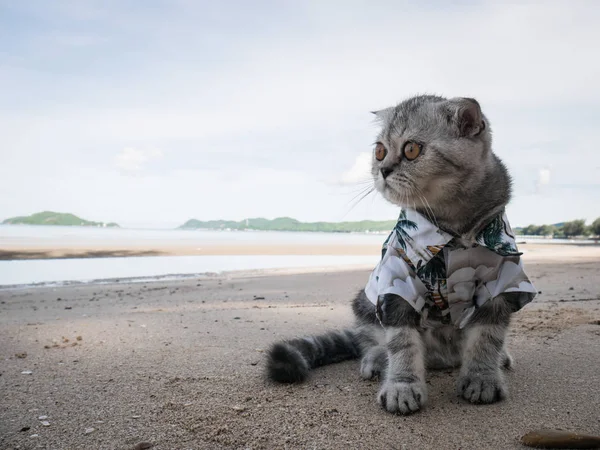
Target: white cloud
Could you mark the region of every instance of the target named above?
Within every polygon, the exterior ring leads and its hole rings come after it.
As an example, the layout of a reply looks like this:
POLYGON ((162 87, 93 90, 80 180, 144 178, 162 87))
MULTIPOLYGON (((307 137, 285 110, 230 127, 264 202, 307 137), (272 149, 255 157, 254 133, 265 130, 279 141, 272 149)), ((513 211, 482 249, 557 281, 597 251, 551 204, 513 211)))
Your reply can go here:
POLYGON ((538 178, 537 185, 540 186, 549 184, 551 175, 551 170, 547 168, 543 168, 539 170, 538 174, 538 178))
POLYGON ((119 154, 117 154, 114 160, 115 166, 119 169, 126 172, 138 172, 143 170, 148 162, 162 157, 163 155, 162 151, 158 149, 143 150, 125 146, 119 154))
POLYGON ((371 160, 372 156, 370 152, 364 152, 359 154, 356 158, 354 163, 352 167, 341 176, 340 182, 343 184, 354 184, 370 180, 371 178, 371 160))

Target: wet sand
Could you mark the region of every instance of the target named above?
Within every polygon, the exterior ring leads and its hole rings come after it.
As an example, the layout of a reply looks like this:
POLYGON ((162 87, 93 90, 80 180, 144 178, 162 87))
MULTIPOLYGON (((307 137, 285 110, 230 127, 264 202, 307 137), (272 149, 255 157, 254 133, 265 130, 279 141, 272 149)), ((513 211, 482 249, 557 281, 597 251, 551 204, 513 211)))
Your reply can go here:
POLYGON ((416 449, 520 449, 519 438, 534 428, 557 428, 600 435, 600 284, 600 259, 591 256, 578 260, 575 254, 563 254, 555 249, 526 253, 528 271, 541 293, 534 303, 515 315, 509 342, 517 366, 508 375, 510 399, 494 405, 475 406, 458 399, 454 392, 455 371, 430 372, 428 376, 429 401, 424 411, 408 417, 393 416, 381 410, 375 402, 378 382, 360 380, 357 360, 315 370, 308 382, 297 386, 277 386, 263 380, 264 350, 275 340, 349 325, 352 319, 348 300, 367 281, 368 270, 338 272, 267 275, 231 274, 189 280, 138 284, 82 285, 53 288, 0 290, 0 449, 133 449, 142 442, 153 443, 155 449, 416 449))
MULTIPOLYGON (((230 244, 207 244, 200 247, 167 242, 151 245, 147 243, 141 244, 117 245, 73 245, 66 247, 57 246, 50 244, 36 244, 24 246, 20 243, 9 243, 5 242, 0 245, 0 260, 40 259, 90 258, 113 257, 142 256, 177 256, 200 255, 210 256, 221 255, 354 255, 358 256, 378 254, 381 249, 381 243, 371 244, 289 244, 252 244, 245 242, 230 244)), ((533 244, 519 244, 519 249, 525 252, 528 258, 539 260, 565 258, 569 260, 589 260, 600 259, 600 245, 588 244, 533 244)))
POLYGON ((260 245, 242 243, 226 245, 206 245, 199 247, 170 244, 156 245, 152 246, 144 245, 112 246, 108 245, 98 246, 79 246, 61 247, 43 246, 25 247, 17 245, 13 246, 6 245, 0 248, 0 260, 39 259, 89 258, 112 257, 143 256, 179 256, 202 255, 208 256, 231 255, 370 255, 377 254, 381 248, 381 244, 373 245, 356 244, 348 245, 301 244, 295 245, 286 244, 260 245))

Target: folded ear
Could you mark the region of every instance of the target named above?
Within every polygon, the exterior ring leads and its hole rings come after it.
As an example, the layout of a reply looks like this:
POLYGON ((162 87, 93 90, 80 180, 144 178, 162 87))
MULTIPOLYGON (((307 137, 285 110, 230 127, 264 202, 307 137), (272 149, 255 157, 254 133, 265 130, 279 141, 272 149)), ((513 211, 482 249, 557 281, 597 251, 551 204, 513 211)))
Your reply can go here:
POLYGON ((452 116, 451 118, 458 129, 460 137, 473 137, 482 132, 485 128, 485 124, 479 103, 475 99, 469 98, 455 98, 448 101, 451 105, 452 116))
POLYGON ((391 107, 376 111, 372 111, 370 112, 376 116, 376 120, 383 123, 389 122, 391 119, 393 115, 395 108, 396 107, 391 107))

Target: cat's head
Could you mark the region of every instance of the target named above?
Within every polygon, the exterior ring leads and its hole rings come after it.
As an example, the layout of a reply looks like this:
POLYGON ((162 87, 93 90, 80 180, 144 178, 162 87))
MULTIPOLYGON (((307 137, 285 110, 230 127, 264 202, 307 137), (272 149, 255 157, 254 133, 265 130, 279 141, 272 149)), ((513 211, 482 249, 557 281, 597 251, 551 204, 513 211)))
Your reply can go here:
POLYGON ((372 173, 376 189, 389 201, 399 206, 438 209, 440 202, 463 201, 462 197, 472 183, 480 185, 492 160, 490 126, 477 101, 469 98, 445 98, 427 95, 413 97, 395 106, 374 113, 382 127, 373 150, 372 173))

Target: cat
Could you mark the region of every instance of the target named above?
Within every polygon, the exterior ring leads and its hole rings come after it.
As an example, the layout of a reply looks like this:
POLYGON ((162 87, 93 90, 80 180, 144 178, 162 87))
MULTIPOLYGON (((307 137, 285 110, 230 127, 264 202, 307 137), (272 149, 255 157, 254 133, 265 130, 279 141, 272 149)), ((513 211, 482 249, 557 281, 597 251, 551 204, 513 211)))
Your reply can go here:
POLYGON ((470 98, 446 98, 430 95, 420 95, 408 99, 395 106, 373 113, 381 127, 373 152, 371 172, 375 188, 384 198, 429 226, 434 239, 446 236, 445 244, 414 250, 418 254, 425 253, 443 272, 438 296, 427 279, 417 277, 423 266, 410 259, 404 240, 416 241, 401 229, 391 234, 384 246, 381 263, 371 276, 366 290, 361 290, 351 303, 357 324, 349 329, 273 343, 267 355, 267 377, 276 382, 291 383, 304 381, 312 368, 345 360, 361 358, 360 375, 364 379, 381 378, 382 383, 377 396, 378 404, 391 413, 409 414, 420 410, 427 402, 426 369, 460 368, 456 387, 458 395, 473 403, 492 403, 506 398, 507 388, 503 370, 511 368, 514 363, 504 344, 511 314, 533 299, 535 292, 524 275, 510 227, 503 214, 511 196, 511 179, 505 164, 493 153, 491 127, 478 102, 470 98), (471 250, 504 261, 522 277, 493 298, 487 280, 458 280, 452 288, 449 259, 471 250), (387 281, 383 294, 380 288, 385 259, 406 272, 402 279, 411 283, 387 281), (453 296, 468 295, 460 326, 450 320, 448 299, 453 296), (500 245, 497 239, 490 245, 489 229, 508 240, 500 245), (490 298, 476 300, 475 288, 490 298), (407 298, 415 291, 414 299, 407 298), (527 286, 524 290, 514 286, 527 286))

